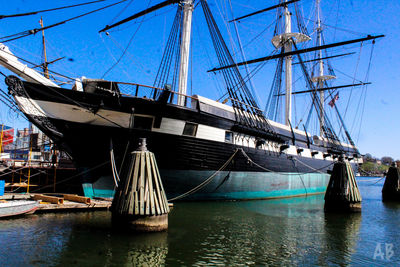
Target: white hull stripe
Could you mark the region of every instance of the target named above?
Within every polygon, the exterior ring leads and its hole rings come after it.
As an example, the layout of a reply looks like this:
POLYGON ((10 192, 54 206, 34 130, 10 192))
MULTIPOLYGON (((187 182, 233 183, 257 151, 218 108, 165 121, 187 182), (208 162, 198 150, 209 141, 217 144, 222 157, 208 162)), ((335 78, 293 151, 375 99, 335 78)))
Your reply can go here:
MULTIPOLYGON (((29 115, 80 123, 111 127, 118 127, 118 125, 124 128, 129 128, 131 114, 127 113, 101 109, 95 114, 88 110, 75 105, 58 103, 48 101, 34 100, 16 96, 15 98, 23 112, 29 115)), ((221 142, 225 142, 225 130, 219 128, 198 124, 197 132, 195 137, 206 140, 221 142)), ((182 135, 185 124, 185 121, 168 118, 162 118, 161 124, 160 128, 152 128, 152 131, 162 133, 176 135, 182 135)), ((330 161, 335 161, 332 157, 323 158, 322 151, 312 157, 311 152, 313 151, 305 147, 299 155, 296 146, 291 146, 282 153, 289 155, 296 155, 306 158, 312 158, 330 161)), ((251 136, 235 133, 235 137, 233 143, 240 146, 256 148, 256 138, 251 136)), ((273 142, 267 142, 258 149, 271 152, 280 153, 280 144, 273 142)), ((358 162, 354 160, 351 162, 358 162)))

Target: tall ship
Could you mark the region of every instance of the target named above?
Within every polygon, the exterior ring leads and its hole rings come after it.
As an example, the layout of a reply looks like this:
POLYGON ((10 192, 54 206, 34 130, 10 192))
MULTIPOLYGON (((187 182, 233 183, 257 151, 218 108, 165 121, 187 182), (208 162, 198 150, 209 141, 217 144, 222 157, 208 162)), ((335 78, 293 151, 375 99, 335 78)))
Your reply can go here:
MULTIPOLYGON (((218 200, 262 199, 324 193, 330 176, 329 172, 339 157, 345 157, 356 171, 362 159, 336 104, 341 88, 365 87, 368 83, 354 80, 351 84, 333 85, 336 75, 328 60, 348 56, 353 53, 338 54, 334 48, 372 41, 383 36, 370 36, 333 43, 325 43, 320 15, 320 0, 315 1, 315 17, 311 34, 307 29, 298 0, 281 0, 269 7, 223 21, 231 27, 230 36, 237 35, 237 54, 233 54, 218 25, 207 0, 168 0, 156 4, 101 29, 99 33, 108 35, 111 30, 141 18, 140 23, 147 23, 142 17, 175 5, 176 11, 160 64, 152 85, 142 85, 139 73, 133 82, 112 81, 103 79, 70 78, 70 88, 25 65, 3 44, 0 48, 0 64, 15 73, 6 77, 5 82, 12 97, 12 102, 27 118, 56 143, 58 147, 69 154, 82 174, 82 185, 85 196, 112 197, 130 157, 129 153, 137 148, 140 138, 146 138, 148 149, 155 154, 165 190, 169 199, 218 200), (189 94, 189 76, 201 72, 191 62, 192 16, 203 14, 218 64, 207 72, 217 75, 222 82, 223 94, 217 101, 200 95, 202 90, 212 90, 213 83, 204 83, 206 88, 195 88, 199 94, 189 94), (247 59, 242 42, 238 34, 238 23, 270 12, 276 12, 276 18, 272 38, 273 52, 262 57, 247 59), (267 62, 276 62, 276 69, 267 73, 274 80, 263 89, 263 95, 268 95, 265 110, 261 107, 255 93, 254 76, 267 62), (294 118, 295 102, 304 110, 304 119, 294 118), (302 83, 300 91, 298 85, 299 75, 302 83), (296 100, 300 96, 307 105, 296 100)), ((22 35, 11 35, 7 41, 12 41, 22 35)), ((49 28, 43 26, 33 32, 49 28)), ((157 44, 157 37, 151 36, 157 44)), ((266 49, 258 47, 258 52, 266 49)))

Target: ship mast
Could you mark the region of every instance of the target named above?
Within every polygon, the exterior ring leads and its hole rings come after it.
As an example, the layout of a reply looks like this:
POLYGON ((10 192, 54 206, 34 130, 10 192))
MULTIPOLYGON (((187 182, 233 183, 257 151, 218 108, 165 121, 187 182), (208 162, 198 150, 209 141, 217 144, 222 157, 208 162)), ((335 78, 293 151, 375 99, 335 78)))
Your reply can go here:
POLYGON ((193 4, 193 0, 184 0, 179 3, 183 5, 183 16, 182 35, 180 49, 180 62, 179 73, 178 90, 179 94, 178 99, 178 105, 182 106, 186 106, 186 99, 188 76, 189 62, 190 46, 192 22, 193 4))
POLYGON ((272 42, 275 47, 278 48, 284 46, 284 53, 288 53, 290 54, 284 57, 285 63, 285 118, 285 125, 289 126, 290 125, 292 109, 292 55, 290 55, 293 49, 293 42, 302 42, 310 40, 310 37, 304 34, 300 33, 292 33, 291 13, 288 7, 289 0, 284 0, 284 33, 273 37, 272 42))
MULTIPOLYGON (((292 56, 288 56, 284 58, 285 62, 285 87, 286 91, 285 98, 285 123, 288 127, 289 125, 291 120, 292 106, 291 100, 292 96, 292 56)), ((292 29, 291 28, 291 14, 289 11, 288 6, 285 6, 285 12, 284 10, 285 20, 285 33, 287 34, 291 33, 292 29)), ((287 38, 285 42, 284 51, 287 52, 291 52, 292 50, 292 40, 288 38, 287 38)))
POLYGON ((115 23, 111 25, 108 25, 98 32, 103 32, 132 20, 136 19, 147 14, 172 4, 180 4, 183 8, 182 31, 181 35, 180 52, 179 76, 178 85, 178 90, 179 94, 178 99, 178 105, 185 106, 186 104, 186 98, 188 78, 189 61, 190 49, 191 31, 192 25, 192 15, 194 7, 193 0, 166 0, 154 6, 150 7, 127 18, 115 23))
MULTIPOLYGON (((324 85, 324 81, 334 79, 336 79, 336 77, 332 75, 324 75, 324 64, 322 54, 322 50, 319 50, 318 52, 319 72, 319 76, 312 77, 312 81, 317 83, 317 88, 319 89, 320 95, 320 105, 319 103, 320 110, 320 114, 319 118, 320 124, 320 136, 324 136, 324 132, 325 118, 324 119, 325 111, 325 90, 323 90, 324 85)), ((322 32, 320 10, 320 4, 321 0, 316 0, 317 25, 317 44, 318 46, 322 46, 322 32)))
POLYGON ((44 29, 43 22, 42 16, 39 22, 41 26, 42 30, 42 34, 43 52, 44 60, 42 68, 43 68, 44 75, 48 80, 50 76, 49 75, 48 64, 47 60, 46 45, 44 32, 43 27, 44 29))
MULTIPOLYGON (((324 102, 325 104, 324 98, 325 100, 324 90, 321 90, 320 93, 320 136, 323 136, 324 118, 324 106, 325 108, 324 102)), ((317 22, 318 26, 317 30, 318 38, 318 45, 321 46, 322 44, 322 32, 320 14, 320 0, 317 0, 317 22)), ((324 73, 324 66, 322 58, 322 50, 319 50, 319 73, 320 77, 323 77, 324 73)), ((318 79, 318 88, 321 89, 323 88, 323 83, 322 79, 318 79)))

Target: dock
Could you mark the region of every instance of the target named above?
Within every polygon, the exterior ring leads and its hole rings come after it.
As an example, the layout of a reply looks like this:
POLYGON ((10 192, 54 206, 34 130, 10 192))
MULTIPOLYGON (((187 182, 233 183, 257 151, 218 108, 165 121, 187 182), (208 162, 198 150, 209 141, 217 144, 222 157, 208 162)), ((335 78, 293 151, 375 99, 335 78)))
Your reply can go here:
POLYGON ((7 193, 0 197, 0 201, 21 200, 37 200, 41 202, 38 208, 35 213, 42 213, 65 212, 80 212, 102 210, 106 210, 110 209, 112 201, 107 199, 92 199, 76 195, 66 194, 17 194, 7 193))
POLYGON ((43 213, 60 212, 64 211, 65 212, 79 211, 77 212, 84 211, 105 210, 109 209, 111 205, 111 201, 97 200, 93 200, 92 203, 88 204, 82 203, 78 203, 71 201, 66 201, 62 204, 40 203, 40 204, 36 212, 37 213, 43 213))

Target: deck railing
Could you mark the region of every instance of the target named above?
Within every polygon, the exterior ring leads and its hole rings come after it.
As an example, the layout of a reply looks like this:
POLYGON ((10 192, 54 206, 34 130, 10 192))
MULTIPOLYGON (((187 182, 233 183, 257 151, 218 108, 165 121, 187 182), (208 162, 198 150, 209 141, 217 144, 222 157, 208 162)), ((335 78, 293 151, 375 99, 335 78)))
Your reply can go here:
POLYGON ((162 101, 166 103, 177 104, 177 100, 179 96, 185 96, 185 107, 192 107, 192 100, 197 100, 195 97, 182 94, 178 92, 170 90, 166 88, 161 88, 145 85, 133 83, 121 82, 117 82, 118 87, 121 93, 121 95, 129 97, 135 97, 146 98, 151 99, 157 101, 162 101))

